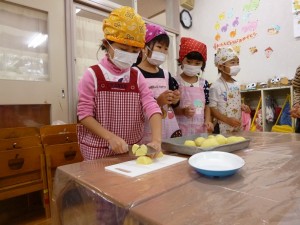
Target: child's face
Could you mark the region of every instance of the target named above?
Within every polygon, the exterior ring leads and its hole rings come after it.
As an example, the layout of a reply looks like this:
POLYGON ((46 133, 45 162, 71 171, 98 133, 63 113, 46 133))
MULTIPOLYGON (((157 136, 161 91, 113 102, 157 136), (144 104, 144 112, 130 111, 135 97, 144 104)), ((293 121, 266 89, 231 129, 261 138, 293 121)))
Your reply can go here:
POLYGON ((114 55, 114 49, 118 49, 126 52, 133 53, 139 53, 141 50, 141 48, 126 45, 115 42, 114 41, 111 45, 111 46, 107 44, 106 49, 108 49, 109 56, 110 55, 113 59, 114 55), (113 49, 111 47, 112 45, 113 49))
MULTIPOLYGON (((168 53, 168 46, 166 44, 162 44, 162 43, 157 42, 153 45, 152 49, 152 53, 154 51, 160 52, 166 54, 168 53)), ((150 56, 151 58, 151 55, 150 56)))
POLYGON ((201 66, 202 68, 203 62, 202 61, 193 59, 189 59, 185 57, 182 62, 182 64, 185 64, 193 66, 201 66))
POLYGON ((233 66, 239 66, 239 58, 237 57, 234 58, 228 61, 221 65, 219 65, 219 68, 220 70, 226 72, 224 73, 229 73, 230 71, 230 67, 233 66))

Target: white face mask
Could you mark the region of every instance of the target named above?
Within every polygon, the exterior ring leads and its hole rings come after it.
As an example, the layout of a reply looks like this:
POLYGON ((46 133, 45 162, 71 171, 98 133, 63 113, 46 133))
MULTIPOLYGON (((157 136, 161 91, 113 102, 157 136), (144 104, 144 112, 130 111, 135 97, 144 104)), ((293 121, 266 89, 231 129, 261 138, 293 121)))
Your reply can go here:
POLYGON ((188 76, 195 76, 201 73, 201 66, 194 66, 186 64, 183 64, 183 73, 188 76))
POLYGON ((159 66, 165 62, 166 58, 166 54, 160 52, 154 51, 152 51, 148 48, 152 53, 151 58, 147 57, 147 61, 151 64, 157 66, 159 66))
POLYGON ((230 69, 229 75, 231 76, 235 76, 240 72, 241 68, 238 66, 231 66, 230 69))
POLYGON ((136 63, 139 53, 132 53, 124 51, 119 49, 115 49, 110 45, 114 52, 114 56, 113 58, 110 56, 111 61, 120 69, 127 69, 131 67, 134 63, 136 63))

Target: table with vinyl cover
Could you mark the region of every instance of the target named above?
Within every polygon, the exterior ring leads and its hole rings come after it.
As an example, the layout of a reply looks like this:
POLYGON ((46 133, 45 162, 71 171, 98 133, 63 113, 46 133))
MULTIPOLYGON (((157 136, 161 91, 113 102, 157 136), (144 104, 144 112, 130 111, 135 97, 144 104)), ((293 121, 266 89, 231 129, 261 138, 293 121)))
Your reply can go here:
POLYGON ((246 149, 233 152, 245 160, 246 164, 239 172, 232 176, 221 178, 208 178, 197 173, 188 164, 187 160, 151 173, 132 178, 113 173, 105 170, 106 166, 133 159, 128 157, 108 158, 62 166, 57 169, 55 177, 51 211, 53 224, 140 224, 174 224, 178 225, 193 224, 244 224, 253 224, 260 225, 273 224, 300 225, 300 134, 245 132, 238 134, 251 139, 250 146, 246 149))

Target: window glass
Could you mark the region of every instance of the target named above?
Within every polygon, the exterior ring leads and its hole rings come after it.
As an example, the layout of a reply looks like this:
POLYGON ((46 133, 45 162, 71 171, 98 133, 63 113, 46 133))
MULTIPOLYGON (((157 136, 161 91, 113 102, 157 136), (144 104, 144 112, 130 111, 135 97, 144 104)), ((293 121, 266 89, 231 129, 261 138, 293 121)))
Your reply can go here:
POLYGON ((42 81, 49 80, 48 61, 48 43, 47 20, 48 13, 17 5, 4 2, 0 2, 0 79, 15 80, 25 80, 42 81))

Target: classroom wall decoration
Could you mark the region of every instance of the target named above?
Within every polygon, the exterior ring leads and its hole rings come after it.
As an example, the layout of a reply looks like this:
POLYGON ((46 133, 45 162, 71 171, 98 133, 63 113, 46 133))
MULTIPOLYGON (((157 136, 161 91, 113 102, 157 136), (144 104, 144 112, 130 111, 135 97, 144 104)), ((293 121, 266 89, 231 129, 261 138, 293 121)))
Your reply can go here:
POLYGON ((224 46, 236 46, 248 40, 254 39, 257 35, 256 31, 259 23, 258 19, 252 16, 253 12, 257 10, 260 4, 260 0, 251 0, 243 5, 242 9, 238 10, 231 8, 227 11, 222 11, 219 15, 214 27, 216 31, 215 38, 214 49, 224 46))
POLYGON ((236 78, 240 84, 258 83, 262 83, 273 77, 286 77, 290 80, 294 77, 296 69, 300 64, 299 58, 300 46, 300 14, 298 8, 299 0, 221 0, 200 0, 199 7, 195 7, 192 12, 195 18, 194 27, 188 31, 181 29, 181 36, 189 36, 203 42, 207 45, 208 54, 206 68, 203 77, 210 82, 214 82, 219 76, 218 72, 214 64, 214 55, 218 47, 231 45, 239 54, 241 70, 236 78))

